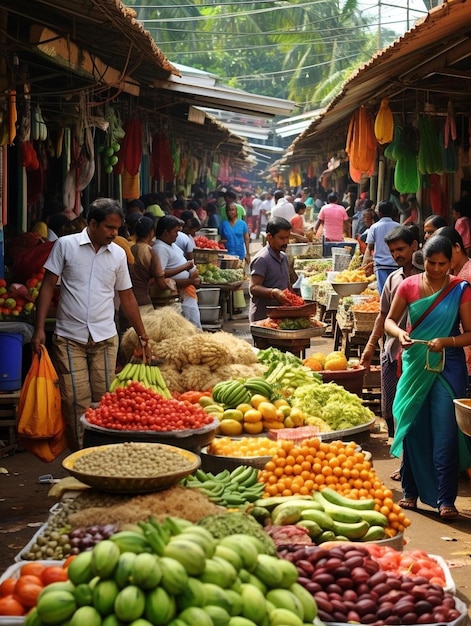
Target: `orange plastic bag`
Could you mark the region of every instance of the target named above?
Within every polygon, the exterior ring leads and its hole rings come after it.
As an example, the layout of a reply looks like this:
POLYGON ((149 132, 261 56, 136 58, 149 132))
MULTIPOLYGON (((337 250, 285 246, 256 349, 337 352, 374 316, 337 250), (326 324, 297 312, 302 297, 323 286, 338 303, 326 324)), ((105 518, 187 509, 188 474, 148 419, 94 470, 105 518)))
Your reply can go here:
POLYGON ((32 363, 22 388, 18 406, 18 436, 32 439, 55 439, 63 433, 65 426, 61 406, 61 398, 58 377, 45 346, 41 346, 40 354, 33 354, 32 363))
POLYGON ((67 445, 63 428, 62 432, 53 438, 45 439, 37 439, 22 437, 20 440, 25 449, 32 453, 41 460, 45 462, 51 462, 62 452, 67 448, 67 445))

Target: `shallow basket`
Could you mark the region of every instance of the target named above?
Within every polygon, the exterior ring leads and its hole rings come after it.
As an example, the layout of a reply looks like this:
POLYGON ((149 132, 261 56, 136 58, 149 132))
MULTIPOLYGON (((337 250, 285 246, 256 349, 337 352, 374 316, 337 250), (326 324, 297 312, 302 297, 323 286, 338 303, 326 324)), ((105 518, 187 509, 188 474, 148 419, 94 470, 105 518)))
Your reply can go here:
POLYGON ((465 398, 460 399, 454 399, 456 421, 457 421, 458 426, 463 433, 471 437, 471 399, 465 398))
POLYGON ((240 466, 252 466, 258 469, 263 469, 266 463, 271 460, 272 456, 244 457, 235 457, 219 455, 215 455, 208 452, 208 447, 202 448, 200 453, 202 470, 217 473, 227 469, 231 471, 240 466))
POLYGON ((336 315, 336 319, 338 324, 341 329, 353 329, 353 317, 352 313, 350 309, 346 310, 343 306, 339 306, 336 315))
POLYGON ((368 332, 372 330, 376 319, 379 312, 371 311, 365 312, 352 310, 353 316, 353 321, 355 330, 359 332, 368 332))
POLYGON ((358 367, 345 370, 336 370, 338 371, 324 370, 319 372, 322 378, 324 383, 333 382, 344 387, 348 391, 362 397, 362 394, 364 378, 366 368, 363 366, 358 366, 358 367))
POLYGON ((173 446, 157 443, 133 443, 138 446, 154 447, 156 456, 164 449, 170 450, 190 462, 188 466, 173 471, 152 476, 138 476, 134 477, 120 476, 106 476, 90 474, 74 469, 77 459, 96 451, 108 448, 112 445, 116 446, 124 444, 114 444, 85 448, 70 455, 63 460, 62 465, 69 473, 80 481, 100 491, 123 493, 148 493, 169 488, 177 483, 200 467, 201 461, 199 456, 187 450, 173 446))
POLYGON ((273 319, 294 318, 300 318, 309 317, 316 314, 316 303, 313 302, 299 306, 267 306, 266 309, 268 317, 273 319))
POLYGON ((332 282, 332 286, 335 290, 340 296, 348 296, 356 294, 361 294, 368 286, 369 282, 352 282, 348 283, 336 282, 332 282))
POLYGON ((195 264, 212 264, 218 266, 220 265, 220 255, 224 250, 198 248, 194 248, 193 252, 193 256, 195 264))

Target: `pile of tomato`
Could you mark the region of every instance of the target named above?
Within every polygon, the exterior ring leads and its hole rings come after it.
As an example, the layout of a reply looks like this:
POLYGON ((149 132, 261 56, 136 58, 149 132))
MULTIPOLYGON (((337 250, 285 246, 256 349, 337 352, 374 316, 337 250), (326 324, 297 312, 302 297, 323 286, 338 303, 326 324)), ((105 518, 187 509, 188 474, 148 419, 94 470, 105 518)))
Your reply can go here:
POLYGON ((0 616, 24 616, 32 607, 36 605, 38 596, 42 589, 48 585, 55 582, 60 582, 68 580, 67 569, 68 565, 75 556, 71 556, 61 565, 47 565, 39 561, 29 562, 22 566, 17 577, 11 577, 4 579, 0 585, 0 616))
POLYGON ((168 400, 137 382, 132 382, 128 387, 118 388, 113 392, 104 394, 97 408, 89 408, 85 413, 86 420, 90 423, 107 429, 120 430, 145 431, 149 430, 163 432, 198 429, 213 422, 214 418, 207 414, 201 407, 186 400, 182 401, 173 398, 168 400))
POLYGON ((305 303, 304 299, 288 289, 284 289, 282 293, 288 300, 287 306, 301 306, 305 304, 305 303))
POLYGON ((219 244, 219 243, 204 236, 196 236, 194 239, 195 245, 197 248, 206 249, 216 249, 214 250, 224 249, 224 246, 219 244))

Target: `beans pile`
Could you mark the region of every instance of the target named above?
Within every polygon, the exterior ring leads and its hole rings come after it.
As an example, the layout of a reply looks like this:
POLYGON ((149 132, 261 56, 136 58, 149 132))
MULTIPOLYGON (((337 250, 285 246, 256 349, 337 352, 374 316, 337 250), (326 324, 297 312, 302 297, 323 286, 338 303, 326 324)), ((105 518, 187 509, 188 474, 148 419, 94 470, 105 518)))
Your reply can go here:
POLYGON ((183 455, 156 444, 150 444, 131 442, 121 443, 93 451, 77 459, 74 465, 73 470, 91 475, 113 477, 153 477, 181 470, 191 466, 191 462, 183 455))

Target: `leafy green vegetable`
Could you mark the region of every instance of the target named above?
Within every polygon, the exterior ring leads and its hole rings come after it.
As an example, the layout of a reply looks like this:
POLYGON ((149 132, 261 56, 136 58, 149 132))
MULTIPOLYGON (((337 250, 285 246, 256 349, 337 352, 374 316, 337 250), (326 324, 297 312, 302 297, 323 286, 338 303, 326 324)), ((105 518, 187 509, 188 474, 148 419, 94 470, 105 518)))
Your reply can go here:
POLYGON ((284 352, 276 348, 271 347, 264 350, 260 350, 257 355, 258 360, 262 363, 267 364, 280 362, 285 364, 302 365, 302 360, 293 354, 289 352, 284 352))
POLYGON ((306 421, 308 425, 319 425, 312 418, 319 418, 329 425, 332 430, 344 430, 370 422, 375 417, 373 412, 362 404, 361 400, 358 396, 347 391, 341 386, 333 382, 325 384, 310 384, 301 386, 296 389, 291 399, 292 406, 300 409, 307 415, 306 421))
POLYGON ((226 513, 215 515, 210 515, 200 519, 197 523, 205 528, 217 539, 239 533, 253 536, 260 540, 266 549, 267 554, 276 555, 276 547, 270 536, 265 532, 260 524, 249 514, 233 512, 235 513, 226 513))

